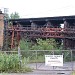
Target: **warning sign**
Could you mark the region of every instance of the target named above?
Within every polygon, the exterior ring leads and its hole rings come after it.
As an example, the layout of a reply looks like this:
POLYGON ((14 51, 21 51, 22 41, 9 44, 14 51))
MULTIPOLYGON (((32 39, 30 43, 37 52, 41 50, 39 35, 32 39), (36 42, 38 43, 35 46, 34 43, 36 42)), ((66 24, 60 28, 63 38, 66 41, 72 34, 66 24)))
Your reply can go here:
POLYGON ((63 66, 63 55, 45 55, 45 65, 48 66, 63 66))

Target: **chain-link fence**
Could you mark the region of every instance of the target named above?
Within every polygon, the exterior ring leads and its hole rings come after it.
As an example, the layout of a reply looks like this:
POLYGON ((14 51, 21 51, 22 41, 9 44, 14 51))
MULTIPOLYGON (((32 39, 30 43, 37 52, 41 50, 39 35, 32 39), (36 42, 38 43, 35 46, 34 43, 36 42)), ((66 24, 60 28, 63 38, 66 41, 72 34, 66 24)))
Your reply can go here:
POLYGON ((51 70, 56 71, 71 71, 75 70, 75 61, 74 63, 75 59, 75 51, 73 50, 31 50, 25 51, 27 50, 23 50, 19 51, 2 51, 2 53, 5 53, 9 55, 14 54, 14 57, 17 53, 18 57, 15 58, 19 58, 20 66, 21 67, 26 66, 24 67, 28 67, 32 69, 42 70, 47 71, 45 70, 49 71, 53 71, 51 70), (45 55, 63 55, 63 66, 46 66, 45 63, 45 55))
POLYGON ((32 68, 34 69, 45 70, 73 70, 74 68, 74 67, 73 63, 75 59, 74 55, 74 51, 70 50, 31 50, 27 51, 21 51, 21 53, 22 57, 26 59, 25 63, 26 61, 28 64, 27 65, 32 68), (54 66, 56 67, 50 66, 46 66, 45 63, 45 55, 63 55, 63 66, 58 66, 60 67, 54 66))

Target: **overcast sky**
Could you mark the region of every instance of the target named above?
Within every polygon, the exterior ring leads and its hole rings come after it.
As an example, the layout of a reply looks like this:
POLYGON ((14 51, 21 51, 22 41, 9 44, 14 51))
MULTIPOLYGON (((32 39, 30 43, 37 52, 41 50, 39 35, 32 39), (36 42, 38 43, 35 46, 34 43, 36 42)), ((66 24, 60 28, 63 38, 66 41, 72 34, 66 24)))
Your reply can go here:
POLYGON ((9 14, 16 11, 17 12, 18 12, 21 18, 25 18, 29 17, 27 18, 32 17, 47 17, 58 16, 62 16, 75 15, 75 0, 0 0, 0 7, 3 11, 3 8, 8 8, 9 13, 8 11, 9 14))

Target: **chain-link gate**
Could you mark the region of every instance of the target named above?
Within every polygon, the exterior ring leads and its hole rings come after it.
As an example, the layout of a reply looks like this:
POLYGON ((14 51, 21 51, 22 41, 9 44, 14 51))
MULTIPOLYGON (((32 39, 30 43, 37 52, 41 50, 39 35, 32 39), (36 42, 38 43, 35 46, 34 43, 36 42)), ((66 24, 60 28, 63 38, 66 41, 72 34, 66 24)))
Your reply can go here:
POLYGON ((25 62, 27 62, 27 66, 28 66, 33 69, 44 70, 54 70, 52 71, 56 70, 60 71, 58 70, 63 71, 72 71, 73 69, 73 62, 74 58, 73 57, 72 50, 31 50, 29 51, 21 51, 22 56, 25 58, 25 62), (45 63, 45 55, 63 55, 63 66, 53 66, 55 67, 51 66, 46 66, 45 63))

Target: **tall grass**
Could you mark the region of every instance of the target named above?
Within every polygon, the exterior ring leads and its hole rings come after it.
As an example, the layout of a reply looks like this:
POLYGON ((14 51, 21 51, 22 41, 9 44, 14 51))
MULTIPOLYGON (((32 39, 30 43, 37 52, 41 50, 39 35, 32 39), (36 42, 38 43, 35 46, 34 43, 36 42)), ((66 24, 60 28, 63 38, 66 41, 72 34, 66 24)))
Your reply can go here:
POLYGON ((0 53, 0 72, 22 72, 31 71, 31 69, 30 68, 23 66, 25 67, 21 67, 20 62, 18 56, 18 54, 12 54, 0 53))
POLYGON ((15 70, 19 69, 20 64, 19 63, 19 59, 17 54, 13 55, 15 54, 12 54, 0 53, 0 72, 3 72, 6 71, 4 72, 9 71, 13 71, 11 70, 17 71, 15 70))

